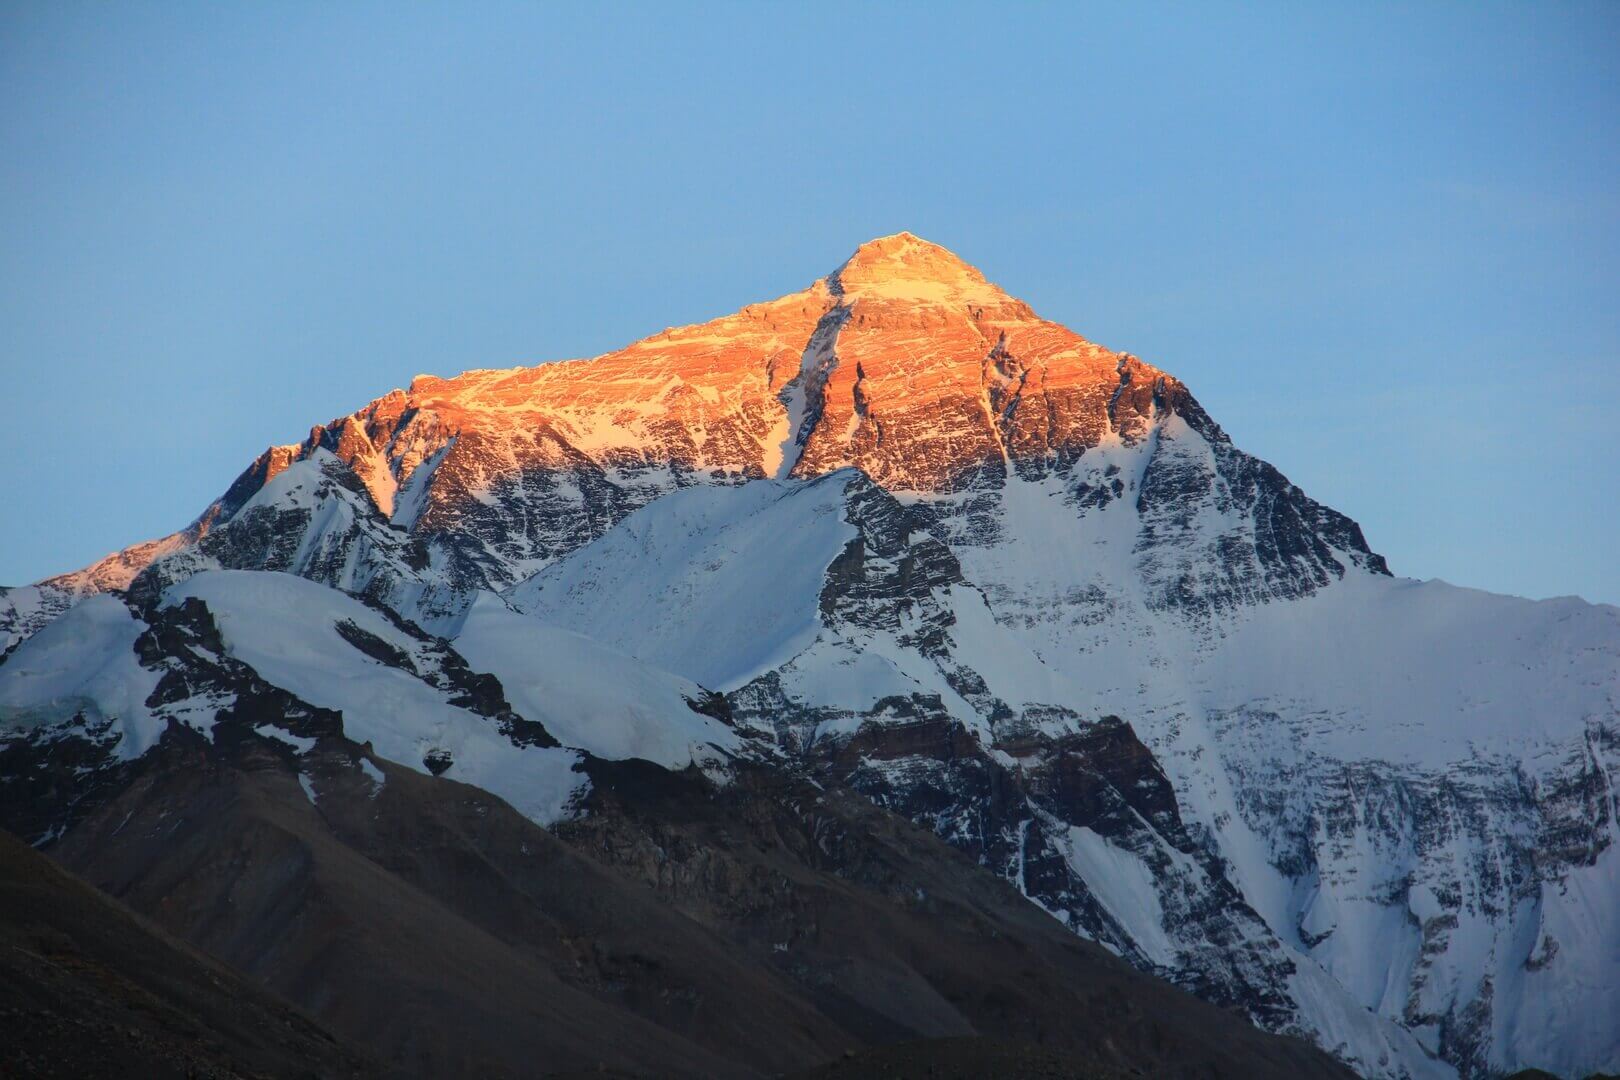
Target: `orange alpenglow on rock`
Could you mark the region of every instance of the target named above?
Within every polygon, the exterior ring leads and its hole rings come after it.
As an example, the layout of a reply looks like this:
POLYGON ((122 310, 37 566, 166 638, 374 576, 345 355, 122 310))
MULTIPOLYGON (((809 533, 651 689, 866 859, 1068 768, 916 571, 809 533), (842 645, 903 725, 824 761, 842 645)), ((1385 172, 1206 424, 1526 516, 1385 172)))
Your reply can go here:
MULTIPOLYGON (((599 513, 604 504, 625 512, 682 483, 810 477, 853 465, 893 492, 946 493, 1013 469, 1026 477, 1041 476, 1111 438, 1131 444, 1145 431, 1163 394, 1180 386, 1137 359, 1105 349, 1036 314, 949 250, 905 232, 863 243, 838 269, 801 291, 706 323, 669 329, 602 357, 499 370, 473 370, 449 379, 426 375, 311 433, 305 443, 269 449, 196 523, 170 540, 181 544, 203 536, 291 463, 324 449, 349 466, 382 516, 420 536, 465 529, 477 537, 476 519, 503 490, 555 487, 557 522, 567 517, 568 487, 581 488, 564 548, 613 524, 599 513), (605 481, 615 489, 605 501, 581 492, 605 481)), ((556 525, 502 530, 496 560, 517 573, 559 551, 556 525)), ((55 583, 79 590, 126 587, 149 560, 132 548, 55 583)), ((176 546, 166 540, 151 546, 154 559, 176 546)))
POLYGON ((395 492, 420 464, 453 440, 428 499, 443 499, 441 484, 474 491, 503 469, 565 464, 580 455, 606 467, 665 468, 735 477, 811 476, 854 465, 894 490, 946 491, 963 471, 988 462, 1075 455, 1115 433, 1128 439, 1141 429, 1149 402, 1130 388, 1149 391, 1160 373, 1040 318, 951 252, 905 232, 863 244, 841 267, 804 290, 704 324, 669 329, 602 357, 525 368, 473 371, 447 380, 426 376, 313 434, 309 444, 324 444, 353 466, 385 513, 393 514, 395 492), (1122 385, 1129 399, 1118 416, 1122 385))

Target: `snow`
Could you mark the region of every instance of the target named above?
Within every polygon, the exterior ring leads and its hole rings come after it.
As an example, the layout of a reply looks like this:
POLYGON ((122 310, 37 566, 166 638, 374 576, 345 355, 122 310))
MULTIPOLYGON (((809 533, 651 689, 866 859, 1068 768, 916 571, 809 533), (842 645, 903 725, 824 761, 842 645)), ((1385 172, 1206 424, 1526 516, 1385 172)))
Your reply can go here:
MULTIPOLYGON (((1208 714, 1268 709, 1293 718, 1314 752, 1344 760, 1380 760, 1433 768, 1488 754, 1535 758, 1583 732, 1587 716, 1613 716, 1620 682, 1620 609, 1567 598, 1536 602, 1450 586, 1349 571, 1343 580, 1303 599, 1254 605, 1232 615, 1216 634, 1203 632, 1180 617, 1149 610, 1138 573, 1136 501, 1128 496, 1082 515, 1064 501, 1062 480, 1033 483, 1012 479, 1000 495, 1004 544, 956 549, 968 579, 985 590, 999 623, 987 627, 972 602, 956 602, 960 625, 952 630, 972 664, 1008 703, 1067 701, 1135 718, 1189 709, 1208 714), (1094 587, 1109 606, 1105 622, 1077 625, 1066 599, 1094 587)), ((1140 472, 1139 450, 1105 446, 1086 455, 1087 466, 1118 465, 1126 477, 1140 472)), ((1205 520, 1196 531, 1220 533, 1231 527, 1225 520, 1205 520)))
POLYGON ((239 517, 251 509, 262 508, 315 510, 322 500, 321 491, 326 479, 325 468, 340 461, 326 448, 316 448, 308 457, 293 462, 263 485, 244 503, 235 516, 239 517))
POLYGON ((428 507, 432 480, 437 468, 456 443, 452 437, 435 450, 410 473, 406 481, 397 488, 389 516, 391 523, 409 530, 428 507))
POLYGON ((833 273, 849 298, 873 298, 924 306, 948 304, 958 308, 996 306, 1010 299, 1001 289, 985 281, 982 274, 948 250, 905 231, 866 242, 833 273))
MULTIPOLYGON (((1403 1011, 1422 944, 1420 929, 1407 907, 1382 900, 1401 884, 1389 880, 1382 867, 1401 864, 1377 861, 1377 853, 1371 853, 1358 878, 1364 891, 1342 896, 1332 890, 1318 891, 1316 901, 1306 911, 1303 928, 1311 934, 1329 934, 1328 939, 1308 952, 1360 1005, 1388 1015, 1398 1015, 1403 1011), (1367 942, 1379 942, 1378 948, 1367 948, 1367 942)), ((1337 875, 1347 873, 1342 863, 1334 868, 1337 875)), ((1371 848, 1364 834, 1354 838, 1371 848)))
POLYGON ((627 516, 606 534, 513 588, 507 597, 514 607, 546 623, 571 630, 720 692, 732 689, 784 663, 814 642, 820 628, 818 604, 826 569, 856 532, 843 518, 843 493, 855 474, 841 471, 807 484, 758 481, 734 487, 697 487, 676 491, 627 516))
POLYGON ((945 591, 948 605, 956 617, 949 633, 958 655, 983 677, 991 692, 1006 701, 1024 704, 1051 704, 1073 699, 1073 691, 1059 672, 1047 664, 1033 651, 1011 636, 997 623, 982 594, 971 587, 953 586, 945 591))
POLYGON ((931 668, 923 679, 909 675, 896 662, 885 655, 877 639, 865 637, 855 640, 845 640, 828 637, 819 641, 780 669, 782 688, 789 700, 822 706, 864 712, 871 710, 884 698, 934 692, 944 683, 931 668))
POLYGON ((69 592, 50 585, 29 585, 16 587, 0 587, 0 655, 72 605, 73 598, 69 592))
POLYGON ((914 693, 938 696, 947 713, 989 742, 992 734, 983 716, 952 687, 938 663, 901 643, 893 633, 852 632, 847 638, 825 630, 825 636, 783 668, 783 684, 791 699, 806 705, 837 704, 855 707, 860 699, 894 694, 907 695, 914 693), (863 655, 865 662, 859 667, 866 678, 847 687, 841 682, 842 657, 852 650, 863 655))
POLYGON ((88 597, 24 641, 0 667, 0 731, 28 731, 67 722, 81 711, 89 725, 110 722, 110 733, 119 736, 114 754, 123 761, 138 757, 159 739, 167 724, 144 705, 159 681, 159 673, 140 667, 133 645, 147 627, 118 599, 106 594, 88 597))
POLYGON ((1434 1058, 1413 1034, 1361 1006, 1346 993, 1342 986, 1310 960, 1296 958, 1294 975, 1289 979, 1289 990, 1304 1016, 1310 1018, 1310 1033, 1320 1045, 1344 1059, 1357 1062, 1361 1073, 1410 1078, 1414 1080, 1456 1080, 1457 1073, 1451 1066, 1434 1058))
POLYGON ((372 497, 377 509, 384 517, 391 518, 394 512, 399 483, 392 471, 387 456, 373 451, 356 463, 356 471, 372 497))
POLYGON ((172 606, 191 596, 203 600, 213 616, 230 655, 252 667, 262 678, 313 705, 342 712, 345 735, 359 744, 370 742, 378 755, 425 774, 424 756, 431 750, 447 751, 454 762, 444 775, 488 790, 544 826, 564 818, 589 781, 574 769, 580 756, 572 750, 516 746, 498 731, 493 721, 449 704, 446 694, 411 673, 376 662, 357 650, 336 630, 346 620, 424 663, 423 645, 373 609, 344 594, 301 578, 273 572, 215 571, 194 576, 165 590, 162 603, 172 606))
POLYGON ((453 644, 474 670, 497 676, 512 707, 526 718, 539 722, 561 743, 609 759, 639 758, 677 769, 717 757, 716 750, 735 751, 742 740, 728 726, 689 707, 707 693, 698 684, 657 669, 575 633, 542 623, 536 618, 514 612, 494 594, 483 592, 475 599, 453 644))
POLYGON ((311 805, 318 805, 317 793, 312 778, 301 771, 297 776, 300 787, 311 805))
POLYGON ((1089 828, 1074 826, 1068 830, 1066 856, 1069 863, 1087 883, 1097 900, 1152 962, 1166 967, 1174 965, 1177 958, 1176 949, 1164 931, 1164 917, 1153 872, 1139 857, 1112 844, 1089 828))
POLYGON ((803 350, 798 375, 785 386, 778 397, 785 409, 775 421, 762 450, 762 467, 765 474, 777 480, 787 480, 800 458, 810 435, 805 426, 811 419, 813 399, 819 402, 829 374, 837 362, 836 341, 844 320, 836 314, 818 326, 803 350))
POLYGON ((1482 755, 1533 758, 1585 731, 1586 717, 1612 715, 1620 670, 1620 609, 1567 598, 1535 602, 1445 584, 1355 574, 1316 595, 1290 604, 1269 604, 1234 630, 1203 666, 1199 682, 1209 708, 1263 705, 1325 715, 1307 730, 1316 752, 1347 760, 1374 758, 1436 768, 1482 755))
POLYGON ((361 770, 373 784, 373 792, 371 797, 374 798, 380 793, 386 782, 386 775, 373 762, 366 758, 360 758, 359 765, 361 770))
POLYGON ((1543 885, 1537 905, 1541 913, 1533 928, 1560 945, 1555 955, 1538 970, 1526 971, 1522 963, 1501 963, 1498 974, 1499 1007, 1509 1010, 1513 1023, 1502 1025, 1496 1052, 1504 1059, 1528 1066, 1544 1062, 1557 1064, 1562 1074, 1575 1076, 1614 1071, 1620 1024, 1571 1025, 1571 1016, 1620 1017, 1620 980, 1613 975, 1620 961, 1620 846, 1612 844, 1589 866, 1575 868, 1560 885, 1543 885))
POLYGON ((263 737, 282 742, 291 747, 300 755, 307 753, 316 746, 317 740, 313 738, 297 736, 274 725, 264 724, 255 726, 254 731, 263 737))
MULTIPOLYGON (((1143 553, 1135 490, 1153 447, 1151 439, 1130 447, 1111 442, 1087 454, 1075 471, 1114 469, 1127 487, 1124 497, 1083 512, 1064 500, 1068 479, 1010 480, 999 494, 1000 543, 954 543, 967 579, 982 590, 997 621, 986 626, 972 597, 953 599, 955 655, 1010 704, 1062 703, 1088 717, 1109 712, 1126 717, 1170 774, 1184 818, 1207 825, 1235 884, 1293 955, 1299 970, 1289 989, 1309 1030, 1370 1072, 1452 1073, 1424 1056, 1419 1038, 1396 1027, 1414 996, 1423 1010, 1464 1009, 1481 992, 1492 994, 1492 1063, 1580 1074, 1620 1062, 1614 1031, 1576 1018, 1619 1014, 1620 916, 1597 868, 1575 868, 1531 905, 1483 891, 1491 866, 1506 867, 1508 833, 1535 826, 1508 818, 1469 821, 1480 801, 1457 804, 1438 839, 1393 809, 1313 841, 1321 873, 1291 880, 1276 868, 1278 823, 1249 817, 1249 799, 1269 792, 1297 822, 1315 821, 1334 797, 1360 807, 1354 788, 1335 794, 1356 768, 1386 778, 1390 801, 1449 789, 1466 799, 1511 803, 1524 783, 1564 775, 1584 755, 1601 771, 1604 753, 1587 749, 1591 731, 1613 730, 1620 698, 1620 610, 1567 598, 1539 602, 1349 570, 1343 579, 1303 599, 1245 605, 1206 625, 1149 605, 1151 575, 1176 571, 1143 553), (1463 890, 1457 924, 1425 951, 1418 923, 1433 916, 1440 887, 1463 890), (1525 970, 1542 932, 1560 945, 1544 969, 1525 970), (1307 949, 1296 928, 1327 938, 1307 949)), ((1143 881, 1128 863, 1081 845, 1071 862, 1110 912, 1152 912, 1125 888, 1143 881)), ((1183 554, 1250 526, 1210 504, 1194 507, 1190 529, 1172 545, 1183 554)), ((1158 437, 1180 463, 1207 464, 1208 446, 1184 425, 1165 423, 1158 437)), ((1162 956, 1163 937, 1145 916, 1129 925, 1138 948, 1162 956)))
POLYGON ((803 426, 809 407, 804 375, 802 375, 784 389, 782 396, 783 412, 775 419, 762 449, 762 469, 766 475, 785 482, 802 453, 803 426))

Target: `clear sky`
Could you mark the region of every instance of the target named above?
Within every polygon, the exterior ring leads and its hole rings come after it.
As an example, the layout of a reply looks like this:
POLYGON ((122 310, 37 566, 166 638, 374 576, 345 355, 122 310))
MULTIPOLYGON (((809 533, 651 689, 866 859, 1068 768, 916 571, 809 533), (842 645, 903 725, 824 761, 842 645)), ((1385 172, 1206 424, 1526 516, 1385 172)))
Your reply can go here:
POLYGON ((27 582, 185 525, 267 444, 289 442, 414 376, 591 354, 805 286, 865 239, 906 229, 952 248, 1042 314, 1178 374, 1235 439, 1356 520, 1397 572, 1538 597, 1572 593, 1620 604, 1620 4, 887 5, 785 5, 137 4, 0 4, 0 373, 7 433, 0 459, 0 583, 27 582))

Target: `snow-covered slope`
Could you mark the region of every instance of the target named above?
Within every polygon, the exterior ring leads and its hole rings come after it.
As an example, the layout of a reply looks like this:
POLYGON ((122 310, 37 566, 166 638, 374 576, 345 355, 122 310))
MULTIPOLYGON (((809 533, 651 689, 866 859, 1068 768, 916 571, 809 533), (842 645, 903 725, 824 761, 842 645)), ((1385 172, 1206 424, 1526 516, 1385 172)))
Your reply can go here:
POLYGON ((166 725, 146 705, 156 687, 159 675, 140 666, 134 645, 147 626, 135 618, 122 602, 110 596, 96 596, 85 600, 23 642, 0 670, 0 726, 16 734, 64 726, 82 730, 113 747, 121 759, 135 758, 149 748, 166 725))
POLYGON ((307 751, 324 730, 319 716, 329 715, 344 736, 401 765, 483 787, 542 825, 566 818, 587 787, 580 750, 605 759, 642 758, 673 769, 695 764, 721 769, 736 754, 757 752, 730 726, 723 700, 695 683, 648 666, 595 642, 513 612, 493 594, 483 593, 466 614, 454 646, 343 592, 301 577, 277 572, 207 570, 185 578, 136 610, 110 594, 90 596, 22 643, 0 668, 0 741, 16 744, 88 743, 87 761, 128 762, 143 756, 175 724, 210 740, 224 717, 264 738, 307 751), (264 687, 286 694, 265 708, 264 687))
POLYGON ((71 592, 48 585, 42 584, 8 588, 0 587, 0 656, 72 606, 75 598, 71 592))
POLYGON ((729 689, 788 660, 809 645, 818 632, 817 606, 827 567, 856 533, 842 518, 843 493, 853 474, 841 474, 808 485, 762 481, 738 488, 705 487, 680 490, 633 514, 596 541, 520 584, 509 594, 513 605, 544 622, 565 626, 717 689, 729 689))
POLYGON ((527 817, 544 824, 563 818, 587 781, 575 769, 580 755, 524 736, 523 731, 474 712, 448 671, 457 661, 440 643, 408 632, 393 620, 334 589, 287 574, 225 571, 198 574, 167 589, 161 608, 199 599, 213 618, 227 655, 251 667, 260 677, 315 707, 341 713, 343 732, 352 741, 370 744, 383 758, 480 786, 504 798, 527 817))
POLYGON ((0 717, 26 740, 54 724, 88 733, 116 714, 133 751, 171 719, 209 731, 211 694, 274 698, 190 652, 205 610, 231 662, 419 770, 436 747, 453 775, 523 802, 539 820, 565 812, 568 754, 644 758, 670 768, 721 768, 729 755, 757 753, 862 793, 934 830, 1079 933, 1270 1028, 1305 1033, 1371 1076, 1620 1071, 1620 904, 1614 776, 1620 768, 1620 611, 1570 599, 1537 603, 1392 577, 1355 525, 1234 444, 1177 379, 1044 320, 947 251, 902 233, 871 242, 811 288, 588 361, 423 378, 260 458, 188 528, 63 578, 0 596, 0 630, 21 643, 0 669, 0 717), (127 595, 135 614, 105 596, 49 621, 76 600, 108 589, 127 595))
POLYGON ((722 718, 699 710, 720 707, 708 690, 692 681, 671 675, 575 632, 516 613, 493 594, 483 593, 474 601, 452 643, 473 670, 496 675, 515 711, 539 723, 565 746, 582 749, 604 759, 640 758, 671 768, 722 763, 726 756, 743 751, 743 740, 722 718))

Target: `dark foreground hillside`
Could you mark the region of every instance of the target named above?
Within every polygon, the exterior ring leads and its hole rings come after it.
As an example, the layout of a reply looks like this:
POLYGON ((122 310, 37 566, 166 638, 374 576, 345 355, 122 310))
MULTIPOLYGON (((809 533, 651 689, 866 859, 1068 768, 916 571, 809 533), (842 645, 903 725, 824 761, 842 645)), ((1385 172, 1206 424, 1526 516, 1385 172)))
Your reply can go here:
POLYGON ((977 1038, 958 1038, 905 1043, 863 1051, 805 1073, 798 1080, 979 1080, 985 1076, 1021 1080, 1125 1080, 1142 1072, 1087 1063, 1071 1055, 1024 1044, 977 1038))
POLYGON ((0 831, 0 1077, 105 1077, 178 1078, 201 1077, 371 1077, 377 1069, 299 1012, 224 967, 174 939, 69 874, 9 834, 0 831))

